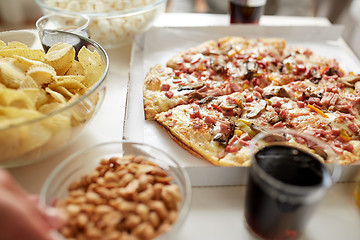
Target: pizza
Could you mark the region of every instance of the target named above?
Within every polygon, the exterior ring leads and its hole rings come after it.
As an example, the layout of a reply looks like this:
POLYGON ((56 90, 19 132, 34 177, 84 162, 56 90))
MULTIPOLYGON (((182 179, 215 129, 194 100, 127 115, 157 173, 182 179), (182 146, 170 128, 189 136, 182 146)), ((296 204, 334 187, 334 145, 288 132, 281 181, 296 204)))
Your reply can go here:
POLYGON ((158 64, 151 68, 145 78, 143 89, 143 98, 145 119, 157 122, 182 147, 194 155, 206 160, 215 165, 222 166, 248 166, 250 162, 250 141, 259 133, 267 130, 280 128, 293 129, 313 136, 327 142, 339 157, 341 164, 350 164, 359 160, 360 152, 360 75, 344 71, 336 60, 321 56, 304 47, 287 47, 285 39, 271 38, 248 39, 243 37, 228 36, 220 39, 207 41, 199 45, 179 52, 169 59, 165 66, 158 64))

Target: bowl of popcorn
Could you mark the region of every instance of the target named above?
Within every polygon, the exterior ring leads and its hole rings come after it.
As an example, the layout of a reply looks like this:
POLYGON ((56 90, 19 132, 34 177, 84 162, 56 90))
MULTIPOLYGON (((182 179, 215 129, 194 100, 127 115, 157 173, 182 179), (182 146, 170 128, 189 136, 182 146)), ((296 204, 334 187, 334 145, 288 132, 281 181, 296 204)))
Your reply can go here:
POLYGON ((122 46, 131 43, 135 35, 143 32, 150 28, 159 15, 165 12, 167 0, 138 0, 134 1, 126 0, 95 0, 90 2, 82 0, 35 0, 44 14, 62 14, 87 15, 90 19, 89 33, 91 38, 107 49, 122 46))
POLYGON ((176 234, 185 220, 189 210, 191 198, 191 186, 189 178, 185 171, 171 156, 159 149, 147 144, 127 141, 103 143, 81 151, 72 155, 55 168, 46 181, 41 190, 40 201, 40 206, 54 206, 63 210, 68 217, 66 224, 56 234, 65 239, 164 239, 169 239, 176 234))
POLYGON ((14 30, 0 33, 0 151, 0 167, 13 167, 30 164, 45 159, 67 146, 77 138, 96 114, 102 103, 105 93, 105 80, 109 66, 107 54, 101 46, 94 41, 76 34, 58 31, 49 32, 51 41, 41 41, 37 30, 14 30), (55 41, 60 39, 69 40, 69 42, 55 41), (47 49, 46 54, 43 48, 47 49))

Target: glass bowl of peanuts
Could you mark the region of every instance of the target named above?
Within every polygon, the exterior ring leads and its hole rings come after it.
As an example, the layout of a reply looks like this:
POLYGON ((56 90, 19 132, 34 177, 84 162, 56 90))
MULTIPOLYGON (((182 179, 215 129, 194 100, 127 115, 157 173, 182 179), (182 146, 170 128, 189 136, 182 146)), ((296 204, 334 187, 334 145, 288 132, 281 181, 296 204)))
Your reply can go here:
POLYGON ((68 217, 67 223, 57 234, 66 239, 171 239, 181 227, 188 214, 191 200, 191 183, 186 172, 171 156, 159 149, 150 145, 142 143, 125 141, 103 143, 78 152, 68 158, 55 168, 46 181, 41 190, 40 197, 40 205, 54 206, 64 210, 68 217))
POLYGON ((93 39, 107 49, 118 47, 131 43, 135 35, 143 32, 150 28, 155 20, 164 12, 165 12, 167 0, 141 0, 137 1, 123 0, 97 0, 89 2, 82 0, 35 0, 35 1, 45 15, 52 14, 87 15, 90 19, 89 33, 92 39, 93 39))
POLYGON ((52 41, 45 42, 40 40, 40 36, 38 30, 16 30, 12 31, 0 32, 0 167, 15 167, 30 164, 44 159, 54 154, 72 143, 83 131, 96 114, 102 103, 105 93, 105 79, 107 75, 109 66, 108 56, 103 48, 92 40, 73 33, 58 31, 49 32, 52 41), (58 36, 64 36, 77 46, 60 41, 58 36))

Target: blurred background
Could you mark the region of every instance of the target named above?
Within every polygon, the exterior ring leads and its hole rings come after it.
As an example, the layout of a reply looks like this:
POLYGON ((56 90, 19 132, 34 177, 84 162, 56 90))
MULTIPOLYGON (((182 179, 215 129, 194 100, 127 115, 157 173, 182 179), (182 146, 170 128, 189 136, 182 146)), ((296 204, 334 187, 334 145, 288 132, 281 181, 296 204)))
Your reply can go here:
MULTIPOLYGON (((343 36, 345 40, 350 46, 359 58, 360 56, 360 28, 360 0, 267 0, 265 11, 265 15, 298 16, 321 17, 325 17, 329 19, 332 24, 341 24, 345 26, 345 30, 343 36)), ((6 30, 26 28, 35 28, 35 22, 42 14, 40 10, 33 0, 0 0, 0 31, 6 30)), ((167 12, 209 13, 212 14, 228 14, 228 0, 168 0, 167 12)))

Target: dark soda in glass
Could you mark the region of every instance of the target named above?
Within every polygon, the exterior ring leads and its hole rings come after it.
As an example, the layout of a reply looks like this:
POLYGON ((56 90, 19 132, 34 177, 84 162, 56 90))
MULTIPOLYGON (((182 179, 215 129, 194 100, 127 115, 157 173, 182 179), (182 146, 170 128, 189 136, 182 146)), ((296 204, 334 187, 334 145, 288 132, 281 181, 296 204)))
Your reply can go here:
POLYGON ((330 174, 324 165, 316 158, 312 155, 293 147, 281 145, 273 145, 265 147, 256 153, 255 157, 256 165, 270 178, 266 179, 254 173, 254 167, 250 168, 245 205, 245 218, 250 231, 263 239, 285 239, 283 240, 297 239, 302 232, 319 199, 323 196, 325 182, 332 180, 330 174))
POLYGON ((233 23, 245 23, 258 24, 261 16, 264 12, 264 6, 266 1, 262 0, 257 0, 253 1, 249 0, 231 0, 230 3, 229 9, 230 13, 230 22, 233 23))

